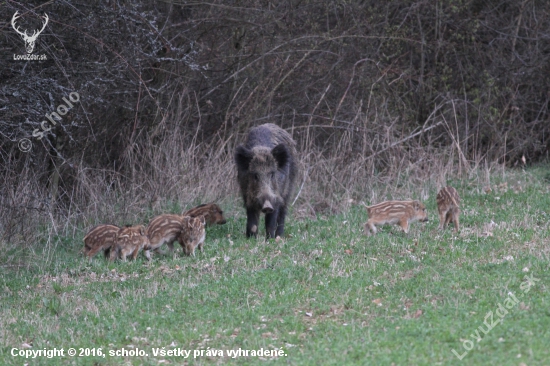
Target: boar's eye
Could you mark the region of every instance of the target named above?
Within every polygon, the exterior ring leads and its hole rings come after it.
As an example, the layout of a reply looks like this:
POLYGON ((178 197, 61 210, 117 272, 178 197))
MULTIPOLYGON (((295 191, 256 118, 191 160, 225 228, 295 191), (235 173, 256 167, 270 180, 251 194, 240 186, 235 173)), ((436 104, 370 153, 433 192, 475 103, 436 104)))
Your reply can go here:
POLYGON ((270 179, 273 179, 275 173, 274 172, 270 172, 270 173, 269 177, 270 175, 270 179))
POLYGON ((256 173, 255 172, 254 177, 255 180, 259 180, 259 175, 260 174, 256 173))

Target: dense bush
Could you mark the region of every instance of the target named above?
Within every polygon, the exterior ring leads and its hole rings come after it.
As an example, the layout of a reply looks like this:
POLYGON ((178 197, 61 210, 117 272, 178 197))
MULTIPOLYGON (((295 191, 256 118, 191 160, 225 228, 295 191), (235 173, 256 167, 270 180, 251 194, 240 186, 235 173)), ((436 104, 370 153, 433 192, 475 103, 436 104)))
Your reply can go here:
MULTIPOLYGON (((176 185, 191 184, 203 174, 180 178, 193 167, 231 177, 231 155, 235 145, 249 126, 269 121, 291 130, 301 149, 308 183, 327 191, 337 178, 325 178, 339 171, 334 189, 354 190, 352 184, 417 164, 421 170, 427 155, 453 160, 461 170, 485 160, 516 164, 523 155, 529 162, 545 157, 549 151, 550 3, 542 0, 330 1, 295 0, 274 2, 214 0, 210 2, 114 0, 46 2, 9 0, 0 6, 2 25, 2 53, 0 73, 0 173, 4 179, 0 201, 3 208, 1 232, 15 233, 17 225, 26 226, 21 218, 42 217, 51 209, 81 211, 79 219, 86 220, 91 204, 127 191, 126 185, 131 184, 130 195, 154 201, 153 197, 184 199, 166 187, 167 180, 176 185), (30 33, 41 25, 43 12, 49 15, 49 24, 38 38, 34 53, 47 55, 47 61, 13 61, 13 54, 25 54, 24 42, 9 24, 16 10, 21 14, 17 24, 30 33), (71 92, 77 92, 81 99, 41 141, 32 136, 47 114, 55 110, 71 92), (34 146, 29 153, 19 151, 18 140, 28 137, 34 146), (91 181, 102 185, 91 194, 91 181), (320 159, 325 158, 323 168, 315 174, 320 159)), ((226 186, 217 190, 219 196, 232 191, 226 186)), ((197 200, 205 192, 195 191, 197 200)), ((107 215, 107 207, 97 215, 107 215)))

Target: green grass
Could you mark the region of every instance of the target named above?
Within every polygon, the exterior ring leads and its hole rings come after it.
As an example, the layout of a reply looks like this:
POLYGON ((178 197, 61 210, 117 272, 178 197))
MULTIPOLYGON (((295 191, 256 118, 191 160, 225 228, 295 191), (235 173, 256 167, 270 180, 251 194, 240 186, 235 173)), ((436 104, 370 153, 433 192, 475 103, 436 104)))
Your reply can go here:
POLYGON ((550 365, 549 227, 550 203, 547 166, 523 172, 513 171, 491 183, 492 192, 488 193, 474 181, 453 181, 462 199, 461 232, 456 236, 450 229, 439 233, 434 191, 425 202, 431 214, 429 223, 413 223, 407 236, 396 226, 382 228, 374 238, 361 234, 367 213, 359 204, 336 216, 321 216, 314 220, 296 220, 290 215, 285 240, 244 239, 244 213, 229 219, 226 225, 208 228, 205 252, 194 257, 158 256, 148 264, 141 255, 136 262, 108 263, 99 255, 90 262, 79 255, 83 233, 75 239, 64 237, 33 245, 29 249, 11 248, 3 250, 0 269, 0 363, 4 365, 55 365, 59 364, 98 365, 158 365, 163 360, 172 364, 253 364, 334 365, 550 365), (106 357, 97 356, 25 359, 11 356, 12 347, 34 350, 60 348, 101 348, 106 357), (510 291, 520 300, 498 324, 477 342, 472 337, 488 315, 506 300, 510 291), (228 357, 227 350, 282 349, 285 355, 278 357, 228 357), (202 357, 153 356, 153 348, 205 351, 202 357), (109 350, 144 350, 148 357, 109 357, 109 350), (526 274, 539 279, 526 294, 520 287, 526 274), (460 360, 451 352, 464 353, 463 341, 473 341, 473 349, 460 360), (207 350, 216 350, 216 356, 206 356, 207 350))

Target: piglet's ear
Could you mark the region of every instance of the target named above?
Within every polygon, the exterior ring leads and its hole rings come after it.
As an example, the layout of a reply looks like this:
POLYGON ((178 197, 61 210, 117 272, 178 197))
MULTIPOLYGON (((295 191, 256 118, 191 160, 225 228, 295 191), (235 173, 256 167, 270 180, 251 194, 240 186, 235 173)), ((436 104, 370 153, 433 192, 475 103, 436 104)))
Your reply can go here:
POLYGON ((241 145, 237 147, 235 155, 235 161, 239 171, 247 171, 249 167, 251 161, 253 157, 252 151, 241 145))
POLYGON ((277 161, 278 167, 280 169, 287 165, 290 159, 290 156, 287 148, 285 144, 279 144, 273 148, 271 152, 276 161, 277 161))

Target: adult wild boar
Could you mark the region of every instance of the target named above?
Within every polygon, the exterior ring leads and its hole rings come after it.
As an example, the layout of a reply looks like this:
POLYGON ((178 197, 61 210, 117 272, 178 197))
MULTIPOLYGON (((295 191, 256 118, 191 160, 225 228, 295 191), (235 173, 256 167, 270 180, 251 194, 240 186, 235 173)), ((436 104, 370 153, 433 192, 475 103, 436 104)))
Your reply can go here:
POLYGON ((238 180, 247 213, 246 237, 257 236, 260 211, 265 213, 266 238, 273 238, 284 235, 284 223, 290 196, 293 190, 297 173, 296 154, 296 144, 289 133, 274 124, 264 124, 251 129, 248 135, 246 144, 237 147, 235 157, 238 174, 238 180))

